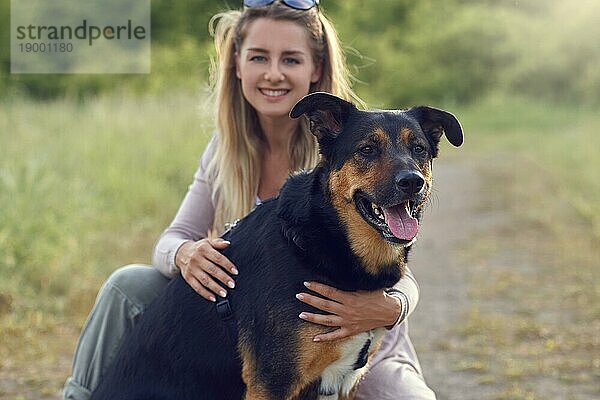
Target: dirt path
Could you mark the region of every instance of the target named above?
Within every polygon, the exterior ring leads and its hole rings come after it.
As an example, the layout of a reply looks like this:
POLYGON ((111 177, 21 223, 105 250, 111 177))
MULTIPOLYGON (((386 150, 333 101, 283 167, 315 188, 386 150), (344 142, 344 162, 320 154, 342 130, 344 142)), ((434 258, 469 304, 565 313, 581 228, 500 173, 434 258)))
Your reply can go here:
POLYGON ((593 261, 592 242, 587 243, 586 228, 578 228, 576 216, 558 218, 559 213, 572 213, 572 206, 558 195, 549 202, 534 196, 553 192, 546 184, 545 171, 530 167, 536 178, 526 181, 525 187, 514 183, 520 172, 511 169, 516 165, 529 165, 525 159, 476 158, 442 160, 434 164, 434 200, 424 215, 420 238, 411 254, 410 266, 421 287, 420 303, 409 321, 411 336, 420 359, 426 380, 441 400, 538 399, 599 399, 598 370, 598 322, 593 293, 597 284, 597 261, 593 261), (582 298, 578 302, 565 301, 565 287, 582 298), (583 247, 577 252, 562 244, 575 242, 583 247), (551 221, 548 215, 556 215, 551 221))
POLYGON ((467 270, 458 260, 469 239, 479 232, 496 227, 504 217, 501 213, 487 211, 481 206, 482 190, 481 178, 474 165, 463 162, 438 160, 434 166, 434 189, 433 200, 424 214, 420 237, 411 254, 410 266, 420 285, 420 301, 416 310, 410 320, 410 335, 418 354, 427 381, 437 394, 439 400, 465 399, 479 399, 486 397, 485 388, 477 383, 474 375, 467 372, 457 370, 457 366, 463 361, 460 354, 450 351, 452 337, 456 334, 455 329, 470 307, 467 295, 467 270))

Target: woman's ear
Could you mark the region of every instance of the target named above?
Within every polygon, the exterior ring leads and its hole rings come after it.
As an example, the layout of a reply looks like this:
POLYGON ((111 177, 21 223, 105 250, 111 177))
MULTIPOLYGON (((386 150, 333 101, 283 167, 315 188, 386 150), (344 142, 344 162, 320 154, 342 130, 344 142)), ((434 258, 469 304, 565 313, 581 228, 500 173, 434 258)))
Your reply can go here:
POLYGON ((234 54, 234 60, 236 71, 236 77, 239 79, 241 79, 240 67, 239 62, 239 55, 237 51, 234 54))
POLYGON ((315 67, 313 72, 311 76, 311 83, 315 83, 321 80, 322 73, 323 69, 323 62, 319 62, 315 67))

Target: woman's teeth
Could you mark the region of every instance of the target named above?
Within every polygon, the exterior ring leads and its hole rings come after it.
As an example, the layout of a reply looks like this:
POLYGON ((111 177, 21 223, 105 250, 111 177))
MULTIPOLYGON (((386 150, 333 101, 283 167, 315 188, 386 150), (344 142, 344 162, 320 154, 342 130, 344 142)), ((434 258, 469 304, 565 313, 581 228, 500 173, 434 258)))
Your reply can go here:
POLYGON ((261 89, 261 93, 262 93, 267 96, 272 97, 276 97, 285 95, 288 91, 289 90, 280 89, 282 90, 277 90, 261 89))

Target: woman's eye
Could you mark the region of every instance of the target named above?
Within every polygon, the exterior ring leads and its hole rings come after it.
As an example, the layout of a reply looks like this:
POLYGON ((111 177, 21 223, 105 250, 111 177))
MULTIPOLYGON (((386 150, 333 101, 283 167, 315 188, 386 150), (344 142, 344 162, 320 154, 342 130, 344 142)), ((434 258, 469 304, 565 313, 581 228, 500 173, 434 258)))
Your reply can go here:
POLYGON ((361 147, 359 150, 361 154, 366 155, 370 155, 374 153, 374 149, 372 146, 368 145, 361 147))
POLYGON ((284 63, 287 64, 299 64, 299 61, 297 59, 291 58, 286 58, 285 60, 284 58, 284 63))
POLYGON ((250 61, 254 61, 261 62, 265 61, 267 59, 263 56, 257 55, 250 57, 250 61))
POLYGON ((413 148, 413 152, 416 154, 423 154, 426 150, 424 146, 420 145, 415 145, 413 148))

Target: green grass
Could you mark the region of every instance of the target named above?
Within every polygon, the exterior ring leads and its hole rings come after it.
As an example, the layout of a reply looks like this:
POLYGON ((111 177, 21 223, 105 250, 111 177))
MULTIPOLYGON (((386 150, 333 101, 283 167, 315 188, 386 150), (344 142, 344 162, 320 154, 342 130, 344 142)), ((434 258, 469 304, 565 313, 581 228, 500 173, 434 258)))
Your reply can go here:
MULTIPOLYGON (((544 179, 553 193, 563 195, 568 204, 577 214, 577 222, 589 226, 589 232, 600 241, 600 150, 600 139, 597 132, 600 125, 600 109, 583 106, 554 106, 525 99, 492 98, 461 113, 462 119, 467 129, 467 142, 472 141, 471 147, 482 153, 496 153, 509 152, 521 157, 528 162, 534 173, 544 179)), ((529 171, 523 169, 519 174, 526 175, 529 171)))
POLYGON ((119 264, 130 260, 148 261, 149 250, 156 235, 172 215, 191 178, 199 155, 211 131, 210 122, 197 111, 198 100, 189 94, 153 99, 135 99, 116 95, 77 103, 66 99, 45 104, 21 100, 0 102, 0 146, 4 149, 0 164, 0 211, 3 223, 0 229, 0 272, 10 280, 2 280, 0 291, 4 294, 20 293, 14 305, 18 307, 24 297, 31 299, 29 305, 43 306, 44 311, 65 311, 61 305, 35 300, 40 294, 61 297, 72 291, 74 278, 102 276, 119 264))
MULTIPOLYGON (((102 281, 118 266, 133 262, 149 262, 153 243, 173 216, 192 177, 200 153, 213 129, 209 110, 198 110, 202 95, 182 94, 151 98, 139 98, 114 94, 81 102, 65 99, 42 103, 19 98, 0 102, 0 338, 0 398, 22 392, 2 388, 2 380, 21 375, 18 386, 42 394, 55 393, 64 381, 75 339, 102 281)), ((455 370, 476 373, 481 385, 501 385, 497 398, 525 399, 544 398, 538 388, 528 383, 531 377, 551 376, 563 382, 588 385, 599 376, 598 336, 600 315, 600 278, 594 261, 599 259, 600 222, 600 113, 594 110, 551 106, 520 99, 491 99, 456 112, 465 127, 466 144, 461 156, 476 159, 490 184, 488 206, 509 210, 519 223, 472 242, 464 263, 474 270, 471 292, 474 308, 458 325, 459 340, 450 349, 465 354, 455 370), (485 308, 499 299, 506 305, 500 310, 485 308), (518 249, 529 257, 515 258, 507 249, 518 249)))

